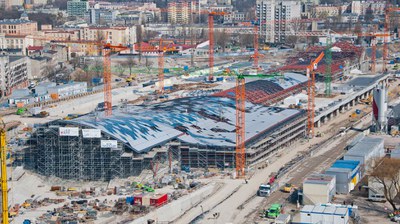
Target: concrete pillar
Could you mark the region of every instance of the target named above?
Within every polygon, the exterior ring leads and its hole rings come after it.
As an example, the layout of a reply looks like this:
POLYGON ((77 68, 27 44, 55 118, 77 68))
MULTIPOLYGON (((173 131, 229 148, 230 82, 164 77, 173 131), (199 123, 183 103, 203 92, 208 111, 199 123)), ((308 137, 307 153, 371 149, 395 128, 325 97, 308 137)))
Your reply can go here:
POLYGON ((334 117, 338 116, 338 110, 334 110, 336 111, 333 111, 333 115, 334 117))
POLYGON ((316 123, 316 127, 318 128, 321 127, 321 120, 318 120, 316 123))

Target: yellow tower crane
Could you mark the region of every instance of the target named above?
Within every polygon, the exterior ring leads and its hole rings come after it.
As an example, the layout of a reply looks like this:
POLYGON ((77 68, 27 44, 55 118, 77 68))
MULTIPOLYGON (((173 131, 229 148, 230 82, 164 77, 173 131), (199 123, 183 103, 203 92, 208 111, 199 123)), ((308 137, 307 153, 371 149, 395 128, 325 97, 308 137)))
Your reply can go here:
POLYGON ((7 160, 6 153, 6 129, 4 121, 2 121, 3 125, 3 126, 0 130, 0 140, 1 168, 1 180, 2 200, 2 224, 9 224, 8 207, 8 194, 7 177, 7 173, 6 158, 7 160))

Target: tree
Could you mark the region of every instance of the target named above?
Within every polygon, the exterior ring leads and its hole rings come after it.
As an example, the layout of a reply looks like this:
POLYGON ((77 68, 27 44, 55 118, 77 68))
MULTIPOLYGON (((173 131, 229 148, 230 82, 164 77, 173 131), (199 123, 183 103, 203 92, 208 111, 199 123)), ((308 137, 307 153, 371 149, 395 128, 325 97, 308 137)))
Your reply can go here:
POLYGON ((125 72, 125 67, 122 65, 120 64, 115 67, 116 69, 117 74, 121 77, 123 77, 125 72))
POLYGON ((141 45, 143 41, 143 32, 142 27, 141 25, 137 25, 136 28, 137 45, 139 60, 139 64, 141 61, 142 51, 141 47, 142 49, 141 45))
POLYGON ((224 53, 226 48, 226 47, 228 43, 230 40, 230 36, 224 29, 221 33, 220 31, 215 32, 215 43, 221 47, 223 51, 224 53))
POLYGON ((239 43, 240 41, 239 45, 242 47, 249 47, 254 45, 254 36, 251 34, 241 34, 239 37, 239 43))
POLYGON ((133 67, 137 65, 137 63, 134 59, 133 57, 128 57, 124 63, 125 66, 129 68, 129 76, 133 75, 132 74, 132 71, 133 67))
POLYGON ((392 206, 393 210, 397 210, 397 207, 395 203, 397 196, 400 192, 400 159, 388 158, 384 158, 380 160, 377 159, 372 162, 372 168, 370 172, 369 177, 381 184, 383 188, 384 195, 386 199, 390 204, 392 206))
POLYGON ((152 64, 153 66, 153 61, 150 60, 149 57, 146 56, 145 59, 145 66, 147 69, 149 73, 151 69, 152 64))
POLYGON ((287 37, 286 40, 286 44, 293 45, 295 45, 296 44, 298 40, 298 36, 292 35, 291 35, 287 37))
POLYGON ((56 67, 52 62, 48 62, 48 64, 47 62, 43 69, 43 77, 48 79, 51 80, 55 80, 57 71, 56 72, 56 67))

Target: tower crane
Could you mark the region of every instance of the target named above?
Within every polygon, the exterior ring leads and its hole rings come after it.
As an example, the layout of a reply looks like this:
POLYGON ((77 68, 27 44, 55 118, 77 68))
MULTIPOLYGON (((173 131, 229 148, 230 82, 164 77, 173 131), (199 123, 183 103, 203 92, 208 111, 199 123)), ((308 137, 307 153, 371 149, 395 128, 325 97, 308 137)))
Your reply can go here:
POLYGON ((2 223, 4 224, 8 224, 9 222, 8 197, 8 191, 7 178, 6 151, 6 126, 3 120, 1 120, 2 126, 0 130, 0 149, 1 157, 0 155, 1 161, 1 180, 2 200, 2 223))
POLYGON ((158 58, 158 72, 159 86, 159 90, 158 92, 161 96, 164 92, 164 54, 163 45, 162 47, 163 41, 161 37, 159 41, 158 58))
POLYGON ((236 164, 236 178, 244 178, 245 176, 246 159, 245 138, 245 115, 246 107, 245 103, 246 101, 246 97, 245 78, 270 78, 274 77, 283 76, 279 73, 263 74, 252 75, 248 75, 242 74, 234 70, 229 70, 226 74, 229 76, 236 76, 235 96, 236 108, 236 147, 235 151, 236 155, 235 158, 236 164))
POLYGON ((322 60, 325 55, 324 52, 321 52, 320 55, 307 66, 307 71, 308 83, 307 88, 308 102, 307 125, 308 137, 310 138, 314 137, 314 128, 315 108, 315 70, 317 69, 318 63, 322 60))
POLYGON ((209 38, 209 73, 208 80, 211 81, 213 80, 214 58, 214 16, 218 16, 216 15, 222 16, 228 13, 225 12, 221 12, 213 11, 208 13, 208 20, 209 38))

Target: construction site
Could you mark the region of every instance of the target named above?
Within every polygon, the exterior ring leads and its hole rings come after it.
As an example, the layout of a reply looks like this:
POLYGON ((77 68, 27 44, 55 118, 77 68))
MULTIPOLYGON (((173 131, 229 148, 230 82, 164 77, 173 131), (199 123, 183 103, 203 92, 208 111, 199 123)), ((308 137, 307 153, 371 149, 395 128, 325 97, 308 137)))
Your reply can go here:
MULTIPOLYGON (((190 60, 182 55, 174 55, 161 37, 141 50, 154 52, 150 60, 156 65, 147 71, 158 71, 150 76, 136 77, 130 75, 124 83, 112 70, 125 55, 121 53, 128 47, 107 44, 85 43, 103 48, 103 90, 34 104, 47 116, 21 116, 4 112, 1 144, 5 146, 6 134, 10 153, 7 158, 3 147, 2 159, 3 219, 18 223, 87 223, 251 223, 274 222, 282 215, 293 215, 293 223, 310 223, 303 220, 320 210, 325 211, 328 203, 346 203, 348 193, 360 186, 363 175, 360 168, 366 161, 354 161, 360 157, 385 156, 385 151, 400 143, 397 138, 400 134, 399 80, 396 74, 395 55, 400 49, 399 43, 384 42, 381 48, 376 46, 376 37, 385 39, 391 34, 358 34, 359 37, 373 36, 370 46, 356 45, 353 40, 338 40, 333 43, 328 33, 325 46, 307 46, 303 50, 261 49, 258 45, 260 24, 254 23, 254 49, 235 56, 216 53, 214 39, 214 17, 220 13, 208 13, 208 41, 201 48, 208 47, 205 61, 197 60, 192 52, 190 60), (307 184, 339 185, 338 169, 352 177, 345 180, 346 188, 329 189, 328 195, 317 196, 328 201, 314 203, 314 195, 302 196, 307 184), (189 68, 166 74, 166 69, 176 69, 177 61, 182 61, 189 68), (374 151, 361 155, 356 149, 374 143, 374 151), (307 207, 311 201, 316 207, 307 207), (198 67, 192 66, 195 60, 198 67)), ((343 218, 356 220, 356 215, 349 216, 347 208, 357 210, 357 214, 366 212, 352 205, 344 208, 343 218)), ((335 212, 343 211, 344 206, 335 205, 335 212)))

